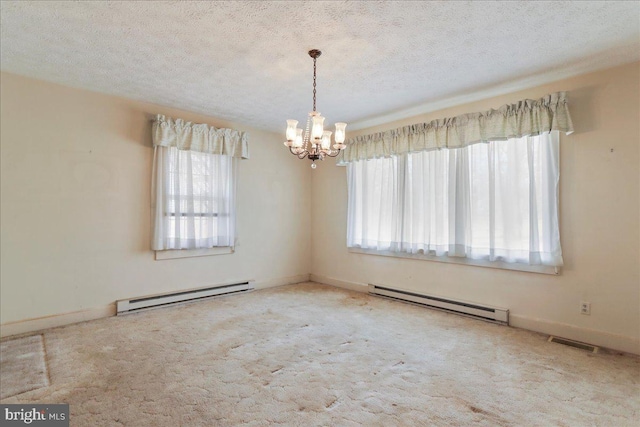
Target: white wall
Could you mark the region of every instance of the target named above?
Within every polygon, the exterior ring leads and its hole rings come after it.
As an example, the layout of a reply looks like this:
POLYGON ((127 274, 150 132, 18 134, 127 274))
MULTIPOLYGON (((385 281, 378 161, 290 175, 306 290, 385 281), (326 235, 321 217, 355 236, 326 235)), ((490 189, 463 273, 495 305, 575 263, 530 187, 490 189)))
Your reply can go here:
POLYGON ((454 107, 351 133, 349 137, 469 112, 482 111, 526 98, 538 98, 554 91, 569 91, 570 108, 576 133, 561 137, 561 239, 565 264, 561 275, 555 276, 442 263, 349 253, 346 247, 347 188, 345 168, 324 165, 312 173, 312 212, 314 224, 323 224, 312 236, 312 280, 356 288, 360 285, 370 283, 384 284, 409 290, 509 308, 513 325, 623 350, 640 353, 640 233, 639 220, 640 72, 639 62, 628 65, 565 80, 523 91, 454 107), (591 316, 579 314, 580 301, 591 301, 591 316))
MULTIPOLYGON (((1 78, 1 258, 0 312, 3 334, 19 331, 10 322, 83 310, 94 311, 86 316, 66 318, 71 320, 110 314, 107 306, 117 299, 255 278, 257 285, 274 285, 304 279, 310 271, 309 198, 310 166, 292 157, 282 144, 281 136, 198 115, 2 73, 1 78), (250 159, 241 161, 238 188, 238 223, 239 243, 234 254, 184 259, 156 261, 150 247, 150 184, 152 157, 150 117, 157 113, 215 125, 245 130, 250 133, 250 159)), ((54 322, 35 323, 48 327, 54 322)))

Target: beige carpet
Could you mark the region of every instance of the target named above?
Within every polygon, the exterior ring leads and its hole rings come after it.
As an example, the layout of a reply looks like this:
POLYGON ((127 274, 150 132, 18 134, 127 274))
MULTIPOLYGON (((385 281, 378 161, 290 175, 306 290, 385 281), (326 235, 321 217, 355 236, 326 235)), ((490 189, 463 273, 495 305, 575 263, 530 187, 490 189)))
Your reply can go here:
POLYGON ((598 354, 547 342, 547 336, 321 285, 300 284, 74 325, 45 331, 51 386, 5 399, 3 403, 33 402, 70 404, 72 426, 264 426, 271 425, 308 426, 637 426, 640 421, 640 357, 605 352, 598 354))
POLYGON ((0 343, 0 399, 3 399, 49 385, 47 370, 45 361, 44 346, 42 335, 35 335, 14 339, 5 340, 0 343))

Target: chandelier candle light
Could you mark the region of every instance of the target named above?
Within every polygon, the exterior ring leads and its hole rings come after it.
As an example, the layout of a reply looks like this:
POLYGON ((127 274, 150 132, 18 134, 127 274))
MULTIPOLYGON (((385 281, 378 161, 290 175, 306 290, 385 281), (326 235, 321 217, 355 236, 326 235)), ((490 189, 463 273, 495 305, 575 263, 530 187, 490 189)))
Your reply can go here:
POLYGON ((289 148, 291 153, 295 155, 300 159, 307 157, 312 161, 311 168, 316 168, 315 160, 323 160, 325 156, 335 157, 347 146, 344 144, 346 123, 336 123, 334 136, 335 144, 331 145, 331 131, 325 131, 323 127, 325 118, 320 113, 316 111, 316 60, 321 54, 321 50, 313 49, 308 52, 313 61, 313 111, 308 116, 305 130, 297 128, 298 120, 287 120, 286 140, 283 144, 289 148))

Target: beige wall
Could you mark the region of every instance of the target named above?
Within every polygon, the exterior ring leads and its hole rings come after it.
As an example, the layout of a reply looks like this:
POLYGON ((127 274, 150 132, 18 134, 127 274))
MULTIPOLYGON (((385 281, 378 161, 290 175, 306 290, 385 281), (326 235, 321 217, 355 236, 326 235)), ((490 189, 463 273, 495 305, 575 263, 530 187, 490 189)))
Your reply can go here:
POLYGON ((1 78, 1 250, 0 323, 97 308, 96 314, 107 313, 103 308, 117 299, 255 278, 258 286, 281 284, 308 274, 310 270, 309 199, 310 175, 309 165, 288 154, 278 135, 254 130, 208 117, 66 87, 3 73, 1 78), (222 127, 230 127, 249 131, 251 159, 241 161, 238 188, 238 224, 239 242, 235 254, 183 259, 156 261, 150 247, 150 184, 152 157, 150 118, 155 112, 222 127))
POLYGON ((363 284, 374 283, 510 308, 512 324, 640 354, 640 229, 639 225, 640 65, 636 63, 354 132, 348 136, 484 109, 567 89, 576 132, 561 139, 561 236, 566 266, 558 276, 350 253, 346 250, 346 171, 327 160, 311 173, 308 161, 301 162, 285 152, 280 136, 212 118, 1 73, 1 249, 0 322, 4 325, 27 319, 84 310, 106 315, 105 307, 117 299, 252 278, 260 285, 275 285, 299 278, 311 272, 317 281, 362 289, 363 284), (250 131, 251 160, 241 162, 238 196, 239 245, 235 254, 155 262, 149 249, 151 149, 149 118, 157 112, 222 127, 231 127, 250 131), (579 302, 592 302, 592 315, 579 315, 579 302), (309 236, 310 217, 322 227, 309 236))
POLYGON ((312 173, 312 214, 314 223, 323 225, 312 235, 312 278, 327 283, 357 288, 359 284, 375 283, 508 308, 514 325, 619 349, 640 353, 640 275, 639 180, 640 112, 639 63, 629 65, 564 80, 527 90, 441 110, 348 134, 352 136, 470 112, 482 111, 526 98, 537 98, 554 91, 569 91, 570 109, 576 131, 571 135, 561 137, 561 237, 565 266, 559 276, 351 253, 346 248, 347 189, 345 168, 323 166, 312 173), (588 301, 592 304, 590 316, 579 314, 580 301, 588 301))

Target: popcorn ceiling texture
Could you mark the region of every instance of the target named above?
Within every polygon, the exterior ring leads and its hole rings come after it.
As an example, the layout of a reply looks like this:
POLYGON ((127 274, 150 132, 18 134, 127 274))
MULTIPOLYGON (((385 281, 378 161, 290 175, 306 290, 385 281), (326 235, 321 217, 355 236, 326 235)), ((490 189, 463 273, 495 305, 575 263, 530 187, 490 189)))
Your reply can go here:
POLYGON ((595 354, 546 341, 547 336, 318 284, 298 284, 118 317, 113 317, 44 331, 52 385, 5 399, 1 403, 70 403, 72 426, 321 426, 637 426, 640 409, 640 357, 613 353, 595 354))
POLYGON ((312 62, 306 52, 313 47, 324 51, 318 61, 318 109, 331 121, 345 121, 353 125, 361 120, 509 83, 512 88, 536 75, 537 83, 639 60, 640 52, 638 16, 639 2, 524 2, 404 2, 400 1, 334 2, 158 2, 135 1, 119 2, 2 1, 1 6, 1 67, 4 71, 205 114, 257 128, 284 131, 286 118, 304 121, 311 106, 312 62))

